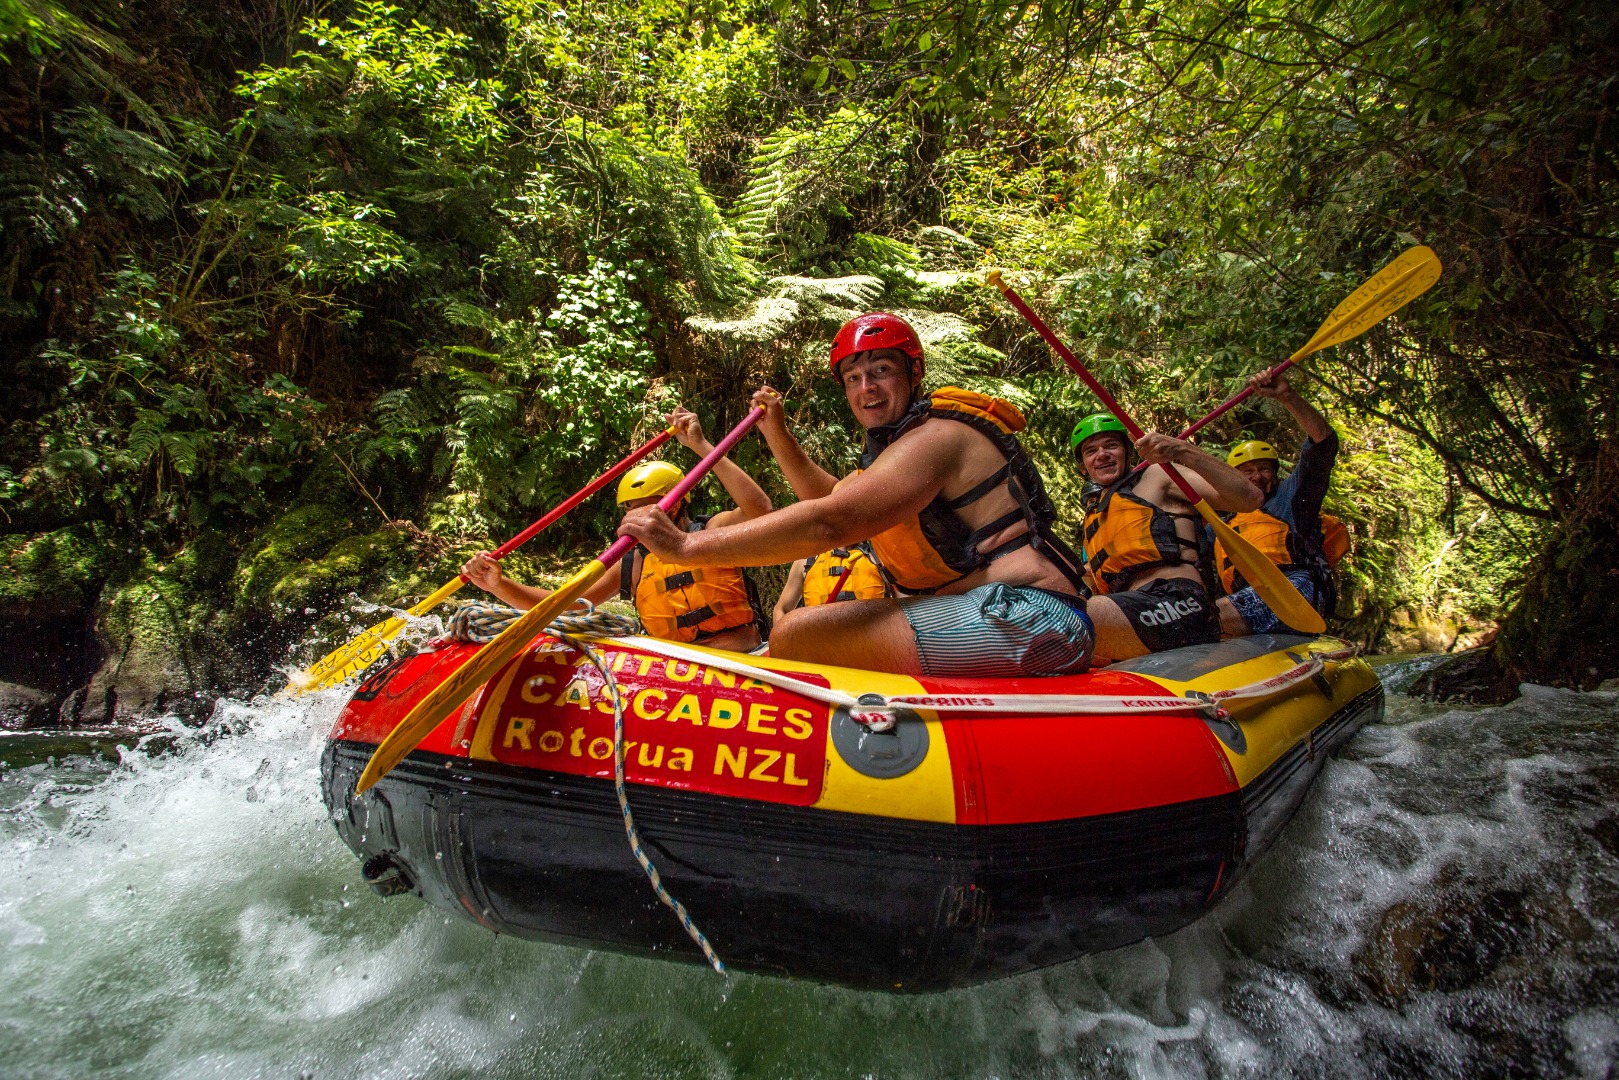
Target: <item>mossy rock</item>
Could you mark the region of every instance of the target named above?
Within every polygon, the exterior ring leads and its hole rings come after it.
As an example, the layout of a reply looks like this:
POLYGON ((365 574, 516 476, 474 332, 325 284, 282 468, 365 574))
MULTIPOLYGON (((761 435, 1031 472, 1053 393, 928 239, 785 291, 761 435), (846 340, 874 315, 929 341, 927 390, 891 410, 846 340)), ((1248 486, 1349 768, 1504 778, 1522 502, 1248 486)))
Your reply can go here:
POLYGON ((372 532, 340 539, 322 554, 298 561, 271 583, 265 576, 258 579, 265 587, 252 598, 278 612, 291 612, 329 605, 349 593, 364 594, 374 589, 388 590, 388 583, 408 574, 420 561, 413 538, 404 529, 386 528, 372 532))
POLYGON ((136 574, 105 592, 97 611, 96 631, 107 659, 91 679, 76 713, 79 722, 108 723, 169 711, 186 717, 205 714, 218 692, 246 688, 252 681, 254 664, 228 600, 234 562, 224 539, 216 535, 198 538, 163 564, 149 558, 136 574))
POLYGON ((353 514, 344 508, 318 503, 298 507, 284 514, 257 536, 238 562, 235 578, 236 605, 240 608, 264 610, 272 606, 277 592, 286 592, 282 583, 298 574, 304 565, 323 558, 353 532, 353 514))
POLYGON ((69 618, 83 612, 92 602, 120 559, 115 556, 105 525, 80 525, 38 535, 13 534, 0 537, 0 618, 32 619, 69 618))

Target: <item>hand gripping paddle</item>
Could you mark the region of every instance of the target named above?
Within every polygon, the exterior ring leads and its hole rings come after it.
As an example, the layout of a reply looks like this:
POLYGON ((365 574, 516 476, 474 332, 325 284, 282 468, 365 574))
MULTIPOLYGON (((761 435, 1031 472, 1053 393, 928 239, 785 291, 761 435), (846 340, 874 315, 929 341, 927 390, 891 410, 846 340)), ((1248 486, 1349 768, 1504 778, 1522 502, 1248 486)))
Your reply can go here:
MULTIPOLYGON (((1173 465, 1165 463, 1162 468, 1209 525, 1236 567, 1270 608, 1286 625, 1304 633, 1317 634, 1325 632, 1325 620, 1305 599, 1278 566, 1235 532, 1185 479, 1173 465)), ((1025 318, 1124 426, 1133 443, 1145 434, 1125 412, 1117 401, 1091 374, 1035 312, 1002 279, 999 271, 990 271, 987 278, 1025 318)))
MULTIPOLYGON (((586 592, 602 575, 635 547, 636 539, 625 535, 475 653, 467 662, 427 694, 378 746, 356 783, 356 795, 367 791, 413 751, 418 744, 478 688, 506 664, 517 657, 554 618, 586 592)), ((755 408, 656 505, 666 513, 672 511, 764 414, 763 408, 755 408)))

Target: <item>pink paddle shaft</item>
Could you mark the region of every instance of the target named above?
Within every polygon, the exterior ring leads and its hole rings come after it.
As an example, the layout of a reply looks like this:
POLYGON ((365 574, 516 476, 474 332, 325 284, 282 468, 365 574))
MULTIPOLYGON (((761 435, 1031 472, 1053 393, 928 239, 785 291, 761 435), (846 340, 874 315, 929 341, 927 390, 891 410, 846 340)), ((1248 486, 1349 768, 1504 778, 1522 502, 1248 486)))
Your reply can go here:
MULTIPOLYGON (((667 514, 673 510, 680 502, 744 436, 765 413, 761 406, 750 411, 739 424, 674 487, 656 505, 667 514)), ((631 535, 618 538, 597 560, 606 568, 611 568, 638 543, 631 535)))
MULTIPOLYGON (((665 430, 618 462, 596 479, 491 553, 489 558, 498 561, 544 530, 606 486, 639 460, 665 444, 673 435, 673 431, 665 430)), ((463 582, 470 580, 461 575, 463 582)))
MULTIPOLYGON (((1097 381, 1045 323, 1009 286, 1002 282, 999 287, 1005 296, 1030 324, 1123 425, 1133 442, 1142 438, 1145 434, 1124 411, 1115 398, 1097 381)), ((1172 464, 1165 463, 1162 467, 1171 480, 1178 486, 1187 500, 1195 505, 1203 499, 1172 464)))

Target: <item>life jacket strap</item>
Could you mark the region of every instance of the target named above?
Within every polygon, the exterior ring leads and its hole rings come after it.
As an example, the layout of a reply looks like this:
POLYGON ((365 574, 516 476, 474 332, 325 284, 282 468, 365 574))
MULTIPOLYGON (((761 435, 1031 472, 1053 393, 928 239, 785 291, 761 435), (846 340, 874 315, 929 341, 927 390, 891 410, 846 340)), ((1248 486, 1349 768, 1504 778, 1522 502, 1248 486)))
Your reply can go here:
POLYGON ((715 613, 712 607, 707 604, 699 608, 689 611, 676 617, 676 624, 682 629, 687 629, 713 617, 715 613))
POLYGON ((1002 466, 963 494, 953 499, 943 500, 942 505, 953 512, 984 498, 1011 476, 1013 461, 1009 458, 1002 466))

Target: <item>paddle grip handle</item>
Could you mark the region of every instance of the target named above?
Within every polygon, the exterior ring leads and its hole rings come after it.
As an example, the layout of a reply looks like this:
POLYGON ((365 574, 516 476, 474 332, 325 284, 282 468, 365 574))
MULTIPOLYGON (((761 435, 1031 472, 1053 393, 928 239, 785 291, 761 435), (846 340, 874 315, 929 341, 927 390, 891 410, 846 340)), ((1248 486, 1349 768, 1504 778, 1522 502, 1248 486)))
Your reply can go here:
MULTIPOLYGON (((685 497, 730 451, 764 415, 764 408, 758 407, 753 409, 696 466, 657 503, 658 508, 668 515, 685 497)), ((613 543, 597 560, 606 568, 611 568, 638 543, 634 536, 623 536, 613 543)))
MULTIPOLYGON (((1057 337, 1045 322, 995 272, 988 279, 1024 317, 1028 322, 1123 425, 1134 443, 1146 434, 1128 415, 1116 399, 1095 379, 1084 365, 1057 337)), ((1167 475, 1179 488, 1188 501, 1195 505, 1204 500, 1172 464, 1164 463, 1162 467, 1167 475)))

